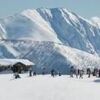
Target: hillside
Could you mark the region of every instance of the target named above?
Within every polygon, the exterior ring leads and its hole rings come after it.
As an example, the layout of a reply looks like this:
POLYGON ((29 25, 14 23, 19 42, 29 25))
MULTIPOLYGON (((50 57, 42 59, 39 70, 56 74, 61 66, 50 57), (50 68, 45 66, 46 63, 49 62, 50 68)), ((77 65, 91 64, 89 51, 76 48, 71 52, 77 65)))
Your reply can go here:
POLYGON ((1 38, 8 39, 30 39, 36 41, 51 41, 55 42, 60 43, 60 42, 66 45, 79 49, 93 54, 98 54, 99 56, 100 48, 99 44, 100 36, 100 27, 97 26, 99 25, 94 24, 97 23, 96 19, 94 22, 90 20, 91 21, 89 21, 70 11, 64 8, 58 8, 46 9, 41 8, 39 9, 30 10, 32 9, 26 10, 24 11, 19 14, 16 14, 0 20, 0 33, 1 38))
POLYGON ((6 42, 2 43, 2 45, 9 44, 9 49, 8 46, 3 46, 5 47, 1 49, 2 54, 2 58, 21 58, 28 59, 36 64, 36 69, 34 66, 34 70, 35 70, 40 73, 41 73, 43 68, 46 68, 46 72, 49 74, 52 68, 58 71, 59 72, 64 73, 68 73, 69 71, 70 66, 73 65, 78 68, 84 68, 92 66, 91 67, 91 68, 98 67, 100 67, 100 58, 97 56, 95 56, 86 52, 73 48, 69 47, 59 43, 58 45, 58 43, 43 41, 44 42, 34 41, 7 41, 7 44, 6 42), (8 51, 5 51, 6 50, 8 51))
POLYGON ((22 12, 18 14, 13 15, 3 19, 0 19, 0 40, 1 38, 0 47, 0 58, 26 58, 36 63, 37 67, 39 70, 45 67, 49 70, 48 71, 52 68, 56 68, 64 73, 65 72, 65 68, 68 69, 69 65, 74 65, 80 67, 89 67, 87 66, 95 67, 99 67, 100 63, 99 65, 100 57, 99 59, 100 53, 100 32, 99 21, 98 23, 99 18, 93 18, 90 20, 88 20, 64 8, 53 8, 49 9, 45 8, 40 8, 38 9, 29 9, 22 12))

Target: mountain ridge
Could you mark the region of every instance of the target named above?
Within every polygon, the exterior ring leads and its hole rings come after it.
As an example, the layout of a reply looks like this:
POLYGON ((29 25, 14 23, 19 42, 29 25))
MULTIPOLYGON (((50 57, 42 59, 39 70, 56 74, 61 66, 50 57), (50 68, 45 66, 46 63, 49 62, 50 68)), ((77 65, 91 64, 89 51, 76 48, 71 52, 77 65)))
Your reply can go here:
POLYGON ((38 9, 31 10, 29 9, 24 11, 19 14, 16 14, 3 19, 0 19, 0 38, 1 42, 0 43, 0 57, 3 58, 26 58, 30 60, 31 60, 37 64, 37 68, 41 69, 46 66, 49 71, 51 67, 52 68, 56 67, 64 72, 65 67, 67 70, 69 62, 72 65, 79 66, 83 65, 83 67, 94 66, 99 67, 100 45, 100 27, 94 23, 78 15, 73 12, 71 12, 64 8, 57 8, 47 9, 41 8, 43 9, 38 9), (80 61, 78 63, 75 58, 76 58, 80 61), (82 61, 82 58, 84 58, 83 60, 85 63, 85 65, 82 61), (94 58, 96 59, 94 61, 93 57, 94 58), (73 50, 73 48, 75 49, 77 50, 73 50), (77 64, 75 63, 73 62, 77 62, 77 64), (91 62, 93 62, 92 64, 91 66, 91 62), (88 53, 83 53, 86 52, 88 53))

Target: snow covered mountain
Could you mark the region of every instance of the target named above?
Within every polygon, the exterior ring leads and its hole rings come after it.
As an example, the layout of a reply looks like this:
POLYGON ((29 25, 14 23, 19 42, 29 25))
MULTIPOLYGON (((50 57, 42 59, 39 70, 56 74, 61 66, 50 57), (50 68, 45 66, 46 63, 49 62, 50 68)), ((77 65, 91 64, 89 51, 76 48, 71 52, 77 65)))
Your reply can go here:
POLYGON ((29 40, 28 41, 24 40, 26 41, 20 40, 22 41, 7 41, 1 44, 5 46, 1 49, 2 55, 0 55, 3 58, 22 58, 29 59, 29 60, 34 62, 37 65, 33 68, 39 73, 41 73, 44 67, 45 69, 46 67, 46 72, 49 74, 52 68, 58 71, 64 73, 62 74, 69 73, 69 69, 71 65, 73 65, 77 68, 85 68, 89 67, 94 68, 94 67, 98 68, 100 64, 100 58, 97 56, 95 56, 86 52, 73 48, 63 45, 63 44, 45 41, 40 41, 42 42, 29 40), (5 45, 6 43, 10 45, 9 46, 5 45))
POLYGON ((30 10, 26 10, 19 14, 16 14, 0 20, 0 37, 6 39, 27 39, 37 41, 51 41, 64 44, 81 50, 94 54, 99 54, 100 52, 99 39, 100 41, 100 27, 97 26, 99 25, 94 24, 93 21, 89 21, 79 16, 72 12, 71 12, 64 8, 60 8, 46 9, 40 8, 42 9, 30 10))
POLYGON ((92 24, 93 22, 96 26, 100 27, 100 18, 98 17, 95 17, 91 18, 92 24))
POLYGON ((63 72, 65 71, 66 66, 70 65, 68 64, 73 64, 77 66, 87 67, 88 66, 95 67, 93 66, 99 67, 100 57, 99 59, 100 53, 100 28, 97 19, 88 20, 83 18, 80 16, 64 8, 54 8, 50 9, 41 8, 32 10, 29 9, 24 11, 19 14, 16 14, 3 19, 0 19, 0 37, 1 41, 0 44, 0 57, 3 58, 27 58, 31 60, 36 63, 37 67, 37 68, 42 69, 40 68, 46 67, 50 69, 55 67, 63 72))

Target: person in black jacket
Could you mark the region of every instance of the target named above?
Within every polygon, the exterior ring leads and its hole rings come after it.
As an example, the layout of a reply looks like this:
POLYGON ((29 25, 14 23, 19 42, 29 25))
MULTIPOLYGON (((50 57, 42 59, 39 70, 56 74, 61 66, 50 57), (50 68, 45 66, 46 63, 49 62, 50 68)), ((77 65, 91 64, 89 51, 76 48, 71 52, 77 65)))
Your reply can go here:
POLYGON ((98 77, 100 77, 100 68, 98 74, 99 74, 98 77))
POLYGON ((54 78, 55 74, 55 70, 53 68, 51 71, 51 76, 53 76, 54 78))
POLYGON ((91 70, 92 69, 88 68, 87 69, 88 78, 90 78, 91 74, 91 70))
POLYGON ((14 73, 14 75, 15 79, 20 78, 21 78, 18 72, 14 73))
POLYGON ((80 77, 78 78, 83 78, 84 70, 83 69, 79 69, 79 75, 80 77))
POLYGON ((36 76, 36 71, 34 71, 33 74, 33 76, 36 76))
POLYGON ((75 69, 75 74, 77 79, 79 75, 79 69, 75 69))
POLYGON ((71 66, 70 69, 70 77, 73 77, 75 71, 73 66, 71 66))
POLYGON ((29 71, 29 75, 31 78, 32 75, 32 71, 33 73, 32 67, 30 67, 29 71))

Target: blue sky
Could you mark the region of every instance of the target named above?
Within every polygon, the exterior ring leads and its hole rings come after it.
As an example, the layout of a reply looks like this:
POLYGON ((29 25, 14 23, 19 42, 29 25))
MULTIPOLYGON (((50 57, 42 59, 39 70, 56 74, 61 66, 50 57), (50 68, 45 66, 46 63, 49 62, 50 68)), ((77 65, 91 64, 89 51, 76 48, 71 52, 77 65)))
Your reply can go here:
POLYGON ((100 0, 0 0, 0 18, 5 17, 11 15, 15 14, 13 13, 18 13, 26 9, 31 9, 43 7, 49 8, 64 7, 82 16, 86 18, 90 18, 94 16, 96 16, 100 17, 100 0))

